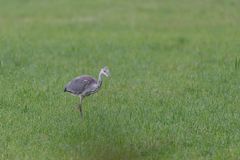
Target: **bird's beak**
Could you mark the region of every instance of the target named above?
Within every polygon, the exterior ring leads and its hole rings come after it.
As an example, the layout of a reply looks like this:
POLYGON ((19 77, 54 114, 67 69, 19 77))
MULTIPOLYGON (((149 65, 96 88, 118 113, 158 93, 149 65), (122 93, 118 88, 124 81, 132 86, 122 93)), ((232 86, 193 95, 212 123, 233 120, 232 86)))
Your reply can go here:
POLYGON ((104 74, 108 79, 110 77, 110 73, 106 74, 108 73, 104 73, 104 74))
POLYGON ((104 76, 109 77, 111 75, 103 72, 104 76))

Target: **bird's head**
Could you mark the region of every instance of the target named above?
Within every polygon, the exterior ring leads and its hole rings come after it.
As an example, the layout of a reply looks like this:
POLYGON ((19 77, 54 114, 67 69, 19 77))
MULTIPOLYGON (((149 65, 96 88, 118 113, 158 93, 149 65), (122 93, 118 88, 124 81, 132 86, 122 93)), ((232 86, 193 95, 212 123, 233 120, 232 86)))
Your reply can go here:
POLYGON ((108 66, 107 68, 106 66, 101 69, 101 74, 105 75, 106 77, 110 77, 110 72, 108 68, 108 66))

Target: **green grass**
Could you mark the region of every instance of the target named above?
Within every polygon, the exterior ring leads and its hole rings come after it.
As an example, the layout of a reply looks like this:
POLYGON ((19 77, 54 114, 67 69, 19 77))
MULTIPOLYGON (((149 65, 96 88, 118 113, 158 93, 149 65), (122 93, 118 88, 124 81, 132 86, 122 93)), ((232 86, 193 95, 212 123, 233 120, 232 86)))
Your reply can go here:
POLYGON ((151 0, 147 1, 141 0, 96 0, 92 1, 68 0, 37 1, 31 0, 0 0, 0 131, 0 159, 8 160, 17 159, 29 160, 38 159, 57 159, 108 160, 129 159, 144 160, 157 159, 238 159, 240 155, 240 70, 239 65, 240 43, 239 39, 240 35, 240 2, 236 0, 203 0, 199 1, 187 0, 173 0, 169 1, 151 0), (97 76, 100 69, 104 64, 110 68, 112 77, 104 80, 102 88, 98 93, 85 99, 83 103, 84 115, 84 120, 80 122, 79 113, 74 110, 74 106, 78 103, 79 99, 63 92, 64 85, 74 77, 83 74, 89 74, 97 76))

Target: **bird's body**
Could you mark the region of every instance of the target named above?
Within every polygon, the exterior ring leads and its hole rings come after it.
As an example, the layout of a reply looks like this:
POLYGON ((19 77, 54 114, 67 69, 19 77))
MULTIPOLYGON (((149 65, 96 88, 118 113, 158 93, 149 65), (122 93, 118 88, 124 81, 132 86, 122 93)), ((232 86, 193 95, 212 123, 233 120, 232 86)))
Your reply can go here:
POLYGON ((98 80, 97 80, 91 76, 87 75, 80 76, 75 78, 72 80, 65 86, 64 91, 64 92, 68 92, 75 96, 79 96, 80 98, 80 100, 79 109, 82 117, 82 99, 85 97, 95 93, 101 88, 102 83, 102 79, 103 75, 107 77, 111 74, 110 73, 107 67, 103 67, 105 68, 102 68, 99 74, 98 80))
POLYGON ((98 90, 101 86, 101 83, 98 84, 98 81, 94 78, 90 76, 86 75, 82 76, 80 76, 75 78, 67 84, 64 90, 66 92, 68 92, 75 96, 79 96, 81 95, 83 97, 88 96, 98 91, 98 90))

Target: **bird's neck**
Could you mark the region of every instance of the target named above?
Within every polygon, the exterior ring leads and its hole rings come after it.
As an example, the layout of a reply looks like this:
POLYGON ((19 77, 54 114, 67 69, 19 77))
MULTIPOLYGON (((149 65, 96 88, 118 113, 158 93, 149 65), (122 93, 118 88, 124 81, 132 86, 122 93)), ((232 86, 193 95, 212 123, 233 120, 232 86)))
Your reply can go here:
POLYGON ((97 82, 98 88, 100 88, 102 84, 102 76, 103 76, 101 72, 100 72, 98 77, 98 81, 97 82))

